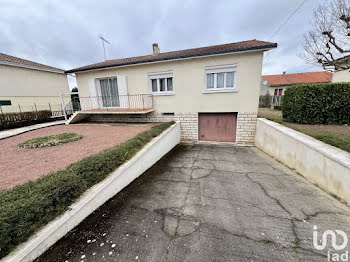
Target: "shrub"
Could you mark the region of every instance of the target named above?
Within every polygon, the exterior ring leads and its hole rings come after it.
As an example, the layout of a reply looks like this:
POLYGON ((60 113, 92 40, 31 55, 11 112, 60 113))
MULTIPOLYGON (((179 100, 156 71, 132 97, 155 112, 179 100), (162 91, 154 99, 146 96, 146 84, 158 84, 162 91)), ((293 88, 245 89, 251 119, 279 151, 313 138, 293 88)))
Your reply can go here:
POLYGON ((101 181, 105 178, 114 170, 133 156, 150 141, 161 133, 175 122, 170 122, 158 125, 118 145, 94 155, 90 156, 70 165, 65 169, 57 172, 51 173, 34 181, 31 181, 8 190, 0 191, 0 258, 4 257, 19 244, 25 241, 38 229, 61 214, 88 189, 101 181))
POLYGON ((350 124, 350 83, 328 83, 326 84, 303 84, 290 87, 285 91, 282 106, 282 111, 283 117, 286 121, 304 124, 350 124))
POLYGON ((5 129, 16 128, 44 122, 50 121, 51 115, 52 115, 50 111, 46 110, 42 110, 42 111, 33 112, 11 113, 6 113, 0 114, 0 130, 5 129))
POLYGON ((268 90, 264 96, 260 96, 259 99, 259 106, 262 107, 269 107, 271 106, 272 98, 268 92, 268 90))

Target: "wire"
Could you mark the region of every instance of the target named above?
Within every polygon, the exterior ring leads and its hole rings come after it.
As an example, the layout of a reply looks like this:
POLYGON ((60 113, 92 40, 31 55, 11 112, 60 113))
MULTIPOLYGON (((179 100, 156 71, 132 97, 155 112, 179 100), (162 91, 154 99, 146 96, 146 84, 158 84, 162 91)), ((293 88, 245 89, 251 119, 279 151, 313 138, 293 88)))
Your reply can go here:
POLYGON ((270 37, 269 39, 273 38, 282 28, 299 10, 307 0, 303 0, 298 6, 288 17, 277 29, 270 37))

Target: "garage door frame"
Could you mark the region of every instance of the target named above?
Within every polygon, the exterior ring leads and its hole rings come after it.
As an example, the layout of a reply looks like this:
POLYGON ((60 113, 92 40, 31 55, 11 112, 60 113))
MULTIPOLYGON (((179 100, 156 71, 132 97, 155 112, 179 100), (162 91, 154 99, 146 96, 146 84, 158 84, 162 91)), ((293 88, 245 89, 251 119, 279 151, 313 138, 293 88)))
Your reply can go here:
POLYGON ((237 133, 238 127, 237 129, 238 123, 238 112, 198 112, 198 141, 205 142, 210 142, 227 143, 237 143, 237 133), (227 141, 209 140, 201 140, 200 133, 201 135, 201 131, 200 124, 201 126, 200 119, 200 115, 203 114, 211 114, 215 115, 226 114, 233 114, 235 117, 235 123, 234 121, 235 129, 235 134, 234 141, 227 141))

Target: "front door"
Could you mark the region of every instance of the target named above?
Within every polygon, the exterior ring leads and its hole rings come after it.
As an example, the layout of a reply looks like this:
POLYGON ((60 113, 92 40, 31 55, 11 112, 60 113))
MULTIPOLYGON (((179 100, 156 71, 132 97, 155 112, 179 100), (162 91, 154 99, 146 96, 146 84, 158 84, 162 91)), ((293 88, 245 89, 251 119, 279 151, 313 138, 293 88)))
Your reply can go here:
POLYGON ((119 107, 120 105, 119 95, 118 88, 117 78, 111 78, 109 79, 101 79, 100 81, 101 95, 102 103, 103 107, 119 107))
POLYGON ((230 142, 236 142, 236 133, 237 113, 199 113, 199 140, 206 141, 230 142))

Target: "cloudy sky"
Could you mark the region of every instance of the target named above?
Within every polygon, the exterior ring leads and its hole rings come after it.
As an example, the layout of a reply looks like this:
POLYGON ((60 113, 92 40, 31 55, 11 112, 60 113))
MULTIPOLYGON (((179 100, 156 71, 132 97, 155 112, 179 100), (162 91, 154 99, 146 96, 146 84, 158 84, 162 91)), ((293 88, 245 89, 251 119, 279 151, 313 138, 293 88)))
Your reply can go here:
MULTIPOLYGON (((264 0, 218 0, 214 1, 204 0, 149 0, 145 1, 135 0, 100 0, 96 1, 88 0, 0 0, 0 52, 65 69, 69 69, 88 64, 104 61, 102 45, 98 35, 102 35, 112 43, 107 46, 107 59, 144 55, 152 53, 152 42, 158 42, 162 52, 253 39, 272 41, 278 43, 278 48, 265 55, 263 70, 263 74, 278 74, 285 70, 289 73, 322 70, 322 68, 307 64, 296 55, 303 51, 302 39, 305 32, 309 29, 313 11, 323 0, 306 0, 298 11, 281 29, 275 36, 271 38, 272 34, 277 30, 294 10, 301 4, 304 0, 264 0)), ((75 85, 71 80, 70 84, 75 85)))

